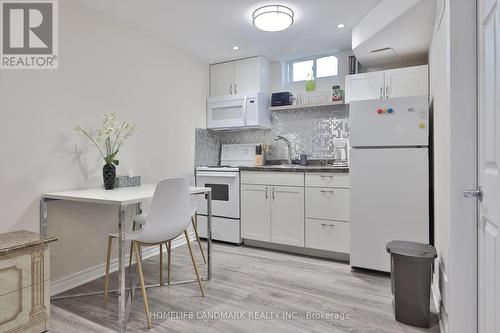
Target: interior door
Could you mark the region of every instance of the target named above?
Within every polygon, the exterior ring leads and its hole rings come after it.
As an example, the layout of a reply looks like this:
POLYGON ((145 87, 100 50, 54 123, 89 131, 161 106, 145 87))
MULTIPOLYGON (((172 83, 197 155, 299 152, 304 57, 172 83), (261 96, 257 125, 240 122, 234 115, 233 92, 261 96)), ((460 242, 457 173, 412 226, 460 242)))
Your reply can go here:
POLYGON ((496 65, 500 62, 499 17, 498 13, 500 4, 498 0, 479 0, 478 34, 479 46, 479 76, 478 80, 479 112, 479 149, 479 184, 484 192, 479 207, 478 234, 478 333, 500 333, 500 322, 499 318, 500 310, 500 245, 499 226, 500 178, 499 174, 500 152, 499 137, 500 133, 499 92, 500 87, 497 82, 500 78, 500 67, 496 65))
POLYGON ((393 69, 385 71, 385 97, 388 98, 428 95, 428 68, 427 64, 422 66, 418 66, 403 68, 393 69))
POLYGON ((372 72, 350 75, 346 76, 346 101, 349 102, 355 101, 377 99, 384 98, 384 72, 380 71, 376 72, 372 72))
POLYGON ((304 208, 304 187, 299 187, 273 186, 271 192, 271 242, 296 246, 304 246, 305 239, 304 238, 305 219, 304 208))
POLYGON ((225 62, 227 63, 216 64, 210 66, 210 96, 212 97, 225 96, 229 95, 234 94, 234 72, 234 62, 225 62))
POLYGON ((251 94, 255 93, 260 92, 260 61, 258 57, 253 57, 255 58, 251 58, 235 61, 234 64, 234 90, 235 94, 251 94))

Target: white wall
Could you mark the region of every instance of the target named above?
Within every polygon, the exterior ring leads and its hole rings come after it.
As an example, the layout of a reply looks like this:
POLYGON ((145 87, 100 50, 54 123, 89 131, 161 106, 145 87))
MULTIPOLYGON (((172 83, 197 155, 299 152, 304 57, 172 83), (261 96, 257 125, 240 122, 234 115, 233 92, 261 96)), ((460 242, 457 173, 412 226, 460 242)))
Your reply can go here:
MULTIPOLYGON (((340 85, 342 90, 344 89, 345 77, 349 72, 349 56, 353 55, 352 50, 344 50, 346 51, 341 51, 336 54, 339 62, 339 75, 333 77, 323 78, 318 78, 316 81, 316 91, 320 92, 325 91, 332 92, 332 85, 340 85)), ((292 83, 288 83, 286 79, 286 62, 273 62, 271 65, 271 92, 289 91, 292 92, 305 92, 305 82, 292 83)))
POLYGON ((435 222, 435 242, 438 253, 438 265, 434 285, 434 290, 441 303, 440 313, 443 327, 441 332, 466 333, 477 332, 476 274, 477 258, 477 216, 475 201, 463 197, 462 190, 477 187, 476 154, 477 143, 476 124, 476 91, 475 10, 475 1, 465 0, 456 1, 440 0, 438 7, 438 19, 429 56, 431 97, 434 109, 434 190, 435 222))
MULTIPOLYGON (((119 173, 133 168, 135 174, 141 175, 144 183, 154 183, 167 176, 192 173, 194 161, 194 127, 205 127, 205 100, 208 94, 208 65, 159 41, 140 33, 70 0, 59 1, 59 41, 60 57, 58 70, 20 71, 0 71, 0 107, 2 129, 0 133, 0 154, 2 161, 0 176, 0 200, 2 207, 2 219, 0 232, 22 229, 38 231, 39 196, 41 192, 100 186, 102 182, 101 170, 103 163, 97 152, 85 138, 73 130, 76 125, 95 126, 104 112, 116 112, 119 118, 138 124, 138 131, 126 144, 118 156, 120 160, 119 173)), ((56 202, 49 204, 49 233, 60 240, 52 246, 53 279, 59 279, 82 269, 103 263, 106 233, 116 229, 117 213, 113 208, 90 205, 56 202)))

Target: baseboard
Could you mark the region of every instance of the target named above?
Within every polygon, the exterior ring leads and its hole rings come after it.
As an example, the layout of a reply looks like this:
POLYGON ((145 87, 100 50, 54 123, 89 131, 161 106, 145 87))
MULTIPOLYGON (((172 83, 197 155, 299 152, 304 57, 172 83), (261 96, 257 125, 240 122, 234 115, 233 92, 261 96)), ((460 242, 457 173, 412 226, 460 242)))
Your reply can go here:
POLYGON ((277 251, 285 252, 297 254, 308 256, 317 257, 342 261, 349 263, 349 253, 343 253, 328 251, 314 249, 280 244, 261 241, 252 240, 248 239, 244 239, 244 245, 246 246, 262 248, 269 249, 277 251))
MULTIPOLYGON (((104 276, 105 270, 105 263, 87 268, 55 281, 51 282, 51 296, 53 296, 84 284, 104 276)), ((143 260, 159 254, 159 249, 157 245, 153 247, 145 248, 143 251, 143 260)), ((172 241, 172 249, 186 244, 185 237, 182 235, 172 241)), ((110 265, 110 272, 114 272, 118 270, 118 258, 111 260, 110 265)), ((194 231, 188 234, 191 241, 195 240, 195 236, 194 231)), ((125 261, 128 266, 129 254, 128 252, 125 257, 125 261)))
POLYGON ((439 325, 440 329, 440 333, 449 333, 448 326, 447 314, 443 305, 443 301, 441 296, 440 287, 440 281, 447 280, 439 260, 436 260, 435 267, 438 267, 438 271, 434 273, 433 280, 431 286, 431 293, 435 308, 439 312, 437 313, 438 317, 439 325))

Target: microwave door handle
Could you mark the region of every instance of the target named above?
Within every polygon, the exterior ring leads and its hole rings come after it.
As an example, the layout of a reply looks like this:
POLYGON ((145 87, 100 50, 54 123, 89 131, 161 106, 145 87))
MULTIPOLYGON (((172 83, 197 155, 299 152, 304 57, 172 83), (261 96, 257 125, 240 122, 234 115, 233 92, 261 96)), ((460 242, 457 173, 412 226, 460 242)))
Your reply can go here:
POLYGON ((244 126, 247 126, 247 95, 245 95, 243 103, 243 120, 244 126))

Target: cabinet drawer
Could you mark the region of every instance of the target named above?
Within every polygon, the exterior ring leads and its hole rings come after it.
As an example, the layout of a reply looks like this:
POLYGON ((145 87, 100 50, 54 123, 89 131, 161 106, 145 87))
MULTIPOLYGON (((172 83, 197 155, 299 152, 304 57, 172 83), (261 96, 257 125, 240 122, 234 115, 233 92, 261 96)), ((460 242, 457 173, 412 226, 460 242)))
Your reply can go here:
POLYGON ((343 222, 323 220, 307 219, 306 222, 306 247, 316 249, 346 253, 350 253, 349 234, 349 223, 343 222))
POLYGON ((50 280, 45 281, 40 281, 39 283, 19 289, 7 294, 0 296, 0 332, 42 332, 48 329, 48 319, 50 312, 50 280))
POLYGON ((244 184, 272 185, 291 186, 304 186, 304 172, 274 172, 252 171, 245 171, 241 173, 241 183, 244 184))
POLYGON ((328 219, 342 221, 350 221, 349 190, 350 189, 332 188, 310 188, 306 188, 306 201, 305 205, 306 209, 306 217, 311 218, 328 219))
MULTIPOLYGON (((240 244, 241 243, 240 232, 240 220, 223 218, 217 217, 212 217, 212 239, 222 241, 240 244)), ((199 236, 205 238, 207 237, 207 217, 202 215, 197 215, 198 230, 199 236)))
POLYGON ((306 173, 305 178, 305 182, 306 186, 321 187, 334 187, 349 188, 349 173, 306 173))

